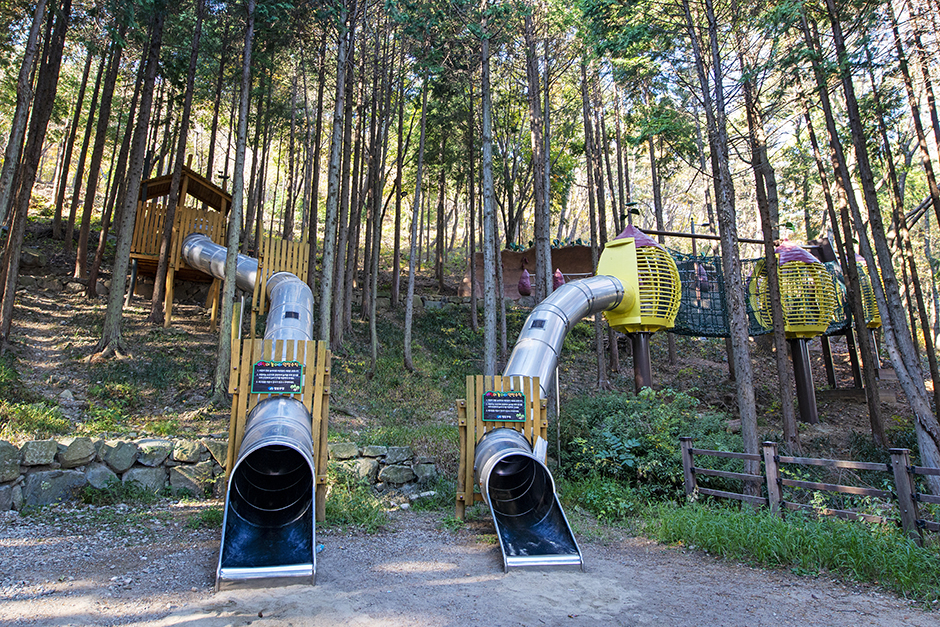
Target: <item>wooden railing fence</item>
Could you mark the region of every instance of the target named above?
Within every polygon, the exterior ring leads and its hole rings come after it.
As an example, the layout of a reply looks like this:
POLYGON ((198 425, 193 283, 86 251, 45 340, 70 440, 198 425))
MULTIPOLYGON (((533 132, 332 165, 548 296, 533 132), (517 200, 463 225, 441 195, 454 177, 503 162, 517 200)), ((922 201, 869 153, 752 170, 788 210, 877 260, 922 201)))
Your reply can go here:
POLYGON ((685 492, 687 496, 700 495, 732 499, 769 507, 774 514, 782 514, 783 510, 807 511, 818 514, 879 523, 892 522, 893 518, 842 509, 820 508, 813 505, 786 500, 783 487, 868 497, 897 504, 901 527, 920 546, 923 542, 922 530, 940 532, 940 523, 921 519, 918 503, 940 504, 940 497, 918 492, 915 476, 940 476, 940 469, 911 466, 909 449, 890 449, 891 463, 865 462, 783 456, 779 455, 777 442, 763 442, 761 455, 710 450, 693 448, 693 438, 680 436, 683 466, 685 492), (893 479, 894 491, 838 484, 798 480, 784 477, 781 469, 787 465, 794 466, 885 472, 893 479), (762 463, 763 474, 751 474, 711 469, 695 465, 695 456, 727 458, 762 463), (698 485, 698 476, 709 476, 760 484, 765 488, 760 496, 714 489, 698 485))

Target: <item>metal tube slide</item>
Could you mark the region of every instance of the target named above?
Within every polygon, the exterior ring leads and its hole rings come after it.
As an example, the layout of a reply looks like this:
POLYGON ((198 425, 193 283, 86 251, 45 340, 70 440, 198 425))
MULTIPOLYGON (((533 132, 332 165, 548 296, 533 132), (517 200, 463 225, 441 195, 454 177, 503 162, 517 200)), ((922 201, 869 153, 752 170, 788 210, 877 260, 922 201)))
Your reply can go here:
MULTIPOLYGON (((315 460, 310 415, 302 403, 287 396, 271 396, 257 404, 248 414, 243 438, 229 479, 215 589, 315 583, 315 460)), ((313 296, 308 286, 293 274, 282 272, 273 275, 267 282, 269 307, 264 340, 311 340, 313 331, 313 296)), ((182 254, 189 265, 217 278, 224 278, 226 249, 200 234, 192 234, 183 241, 182 254)), ((257 260, 239 254, 236 272, 236 285, 247 292, 254 289, 258 265, 257 260)))
POLYGON ((485 433, 476 447, 474 468, 475 478, 492 514, 504 561, 504 570, 514 567, 583 566, 581 553, 556 494, 552 475, 542 461, 534 454, 524 435, 512 429, 502 428, 485 433))
POLYGON ((504 370, 503 377, 518 376, 539 377, 542 394, 548 397, 564 339, 571 328, 584 317, 619 307, 624 295, 624 287, 619 278, 601 275, 575 281, 562 286, 534 308, 525 323, 504 370))
MULTIPOLYGON (((224 279, 227 248, 214 243, 208 236, 198 233, 189 234, 184 240, 181 249, 181 254, 188 265, 215 278, 224 279)), ((257 260, 239 253, 236 264, 236 284, 239 289, 248 292, 252 292, 255 286, 258 264, 257 260)))

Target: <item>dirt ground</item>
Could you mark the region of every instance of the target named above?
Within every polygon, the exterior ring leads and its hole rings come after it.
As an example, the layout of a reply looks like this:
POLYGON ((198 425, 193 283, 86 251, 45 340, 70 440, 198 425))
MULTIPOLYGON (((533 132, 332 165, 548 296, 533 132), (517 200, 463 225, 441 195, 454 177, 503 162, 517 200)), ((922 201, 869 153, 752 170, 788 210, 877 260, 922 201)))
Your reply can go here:
POLYGON ((616 533, 584 533, 580 539, 586 570, 516 570, 505 575, 490 520, 482 518, 455 532, 440 528, 445 512, 394 511, 387 529, 375 535, 329 530, 316 535, 324 548, 318 557, 316 585, 213 593, 220 531, 192 529, 186 523, 201 504, 166 503, 156 506, 63 507, 27 517, 4 513, 0 519, 0 626, 59 626, 136 625, 152 627, 295 626, 408 626, 489 625, 495 627, 525 625, 582 625, 861 626, 940 625, 940 614, 927 612, 873 587, 854 587, 823 577, 800 577, 785 571, 766 571, 616 533))

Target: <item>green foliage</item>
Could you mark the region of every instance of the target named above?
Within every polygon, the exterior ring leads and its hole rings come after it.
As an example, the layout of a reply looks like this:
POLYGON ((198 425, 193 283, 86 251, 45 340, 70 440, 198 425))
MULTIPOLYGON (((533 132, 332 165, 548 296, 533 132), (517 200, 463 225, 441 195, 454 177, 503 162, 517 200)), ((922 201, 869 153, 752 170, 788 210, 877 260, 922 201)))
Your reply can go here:
POLYGON ((119 409, 112 407, 108 407, 92 406, 86 411, 84 424, 80 426, 80 431, 91 435, 106 432, 113 432, 123 430, 126 421, 125 417, 119 409))
POLYGON ((59 408, 43 402, 24 404, 11 404, 0 400, 0 436, 6 439, 21 440, 45 439, 68 432, 71 427, 70 423, 59 408))
POLYGON ((0 397, 8 402, 33 400, 33 395, 22 384, 18 370, 16 368, 16 358, 10 351, 0 356, 0 397))
POLYGON ((89 485, 84 486, 79 492, 79 497, 83 503, 96 506, 114 505, 120 503, 135 503, 150 504, 156 502, 161 496, 134 482, 123 482, 115 480, 104 488, 95 488, 89 485))
POLYGON ((387 523, 387 515, 382 505, 365 481, 332 466, 329 470, 329 490, 326 502, 326 525, 344 528, 355 527, 369 533, 376 533, 387 523))
POLYGON ((200 509, 196 514, 189 517, 186 522, 187 529, 220 529, 223 523, 223 509, 219 506, 211 506, 200 509))
POLYGON ((172 418, 162 419, 154 420, 148 423, 147 427, 153 434, 165 436, 172 435, 178 432, 180 428, 179 421, 172 418))
POLYGON ((739 450, 739 439, 725 432, 725 419, 721 415, 698 411, 698 400, 685 394, 668 390, 657 392, 646 388, 637 396, 615 393, 575 399, 568 406, 562 426, 562 466, 566 472, 581 475, 597 474, 622 480, 638 487, 651 496, 681 498, 683 477, 679 437, 686 435, 694 437, 697 447, 728 451, 739 450))
POLYGON ((454 508, 456 489, 456 482, 451 478, 446 478, 440 475, 434 482, 426 486, 422 487, 422 491, 432 491, 436 493, 433 496, 420 498, 412 503, 412 509, 419 511, 440 511, 454 508))
POLYGON ((454 516, 446 516, 439 522, 438 528, 452 532, 456 532, 466 527, 466 522, 454 516))
POLYGON ((940 598, 940 559, 935 550, 918 547, 899 530, 889 525, 872 525, 828 517, 818 518, 792 513, 784 519, 771 515, 766 509, 756 512, 748 508, 706 506, 699 504, 683 507, 664 504, 652 512, 647 532, 659 541, 682 544, 728 558, 771 567, 787 567, 799 574, 837 573, 849 579, 880 584, 905 597, 931 604, 940 598))
POLYGON ((605 524, 621 523, 638 514, 643 499, 636 490, 617 480, 597 474, 593 474, 585 478, 574 480, 559 479, 558 490, 565 507, 579 507, 589 512, 605 524))

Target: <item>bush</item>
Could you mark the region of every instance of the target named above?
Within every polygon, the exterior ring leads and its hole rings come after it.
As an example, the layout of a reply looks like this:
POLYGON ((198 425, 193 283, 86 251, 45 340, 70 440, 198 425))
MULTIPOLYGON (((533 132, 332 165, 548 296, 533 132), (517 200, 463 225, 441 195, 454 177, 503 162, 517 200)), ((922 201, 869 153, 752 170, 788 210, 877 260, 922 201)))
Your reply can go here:
POLYGON ((566 508, 573 506, 582 508, 590 513, 603 523, 608 524, 621 523, 637 515, 642 499, 636 490, 614 479, 596 474, 575 482, 559 479, 558 488, 559 494, 566 508))
POLYGON ((387 521, 387 516, 381 503, 372 493, 365 481, 335 467, 329 467, 329 492, 326 501, 326 522, 328 526, 338 526, 342 528, 357 527, 368 533, 378 532, 387 521))
MULTIPOLYGON (((692 436, 697 447, 728 451, 740 451, 740 439, 726 432, 725 416, 698 411, 698 400, 683 393, 666 390, 658 392, 645 388, 638 396, 614 393, 579 399, 568 405, 562 433, 562 466, 566 471, 588 476, 594 474, 619 479, 637 487, 649 496, 678 498, 682 496, 683 474, 679 436, 692 436)), ((733 460, 715 460, 719 464, 733 464, 733 460)), ((728 470, 740 470, 729 466, 728 470)))

